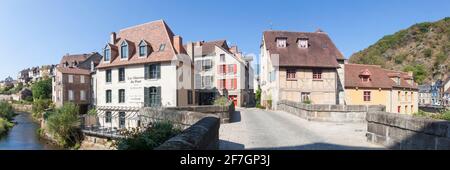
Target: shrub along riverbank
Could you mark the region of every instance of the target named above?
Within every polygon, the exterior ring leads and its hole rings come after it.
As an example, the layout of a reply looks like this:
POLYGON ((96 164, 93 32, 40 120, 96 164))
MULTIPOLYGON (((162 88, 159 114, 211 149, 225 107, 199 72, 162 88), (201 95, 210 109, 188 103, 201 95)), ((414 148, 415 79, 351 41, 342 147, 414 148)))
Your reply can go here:
POLYGON ((12 107, 9 103, 1 101, 0 104, 0 137, 7 133, 8 130, 14 126, 15 125, 11 122, 13 118, 15 115, 14 111, 12 107))

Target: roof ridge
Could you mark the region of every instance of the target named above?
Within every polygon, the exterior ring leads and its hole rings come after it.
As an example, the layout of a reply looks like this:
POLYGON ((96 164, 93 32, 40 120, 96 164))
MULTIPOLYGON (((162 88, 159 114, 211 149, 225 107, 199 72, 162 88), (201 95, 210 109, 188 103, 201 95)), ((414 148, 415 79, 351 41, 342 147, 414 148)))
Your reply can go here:
POLYGON ((348 65, 363 66, 367 66, 381 68, 381 66, 379 65, 363 64, 349 63, 344 65, 348 65))
POLYGON ((151 21, 148 22, 136 25, 124 28, 119 30, 119 32, 124 31, 130 29, 131 29, 142 26, 155 23, 160 22, 164 23, 166 22, 162 19, 157 20, 151 21))

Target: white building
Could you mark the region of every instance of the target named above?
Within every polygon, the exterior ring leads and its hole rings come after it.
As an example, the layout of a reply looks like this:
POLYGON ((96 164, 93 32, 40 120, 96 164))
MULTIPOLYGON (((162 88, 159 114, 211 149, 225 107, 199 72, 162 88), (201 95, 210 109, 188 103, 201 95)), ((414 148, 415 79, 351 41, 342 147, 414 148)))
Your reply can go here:
POLYGON ((104 48, 104 56, 100 64, 97 68, 94 85, 96 93, 96 104, 100 120, 101 126, 112 127, 127 128, 139 126, 139 121, 136 114, 136 108, 149 107, 165 107, 186 106, 194 104, 194 93, 192 89, 193 83, 191 79, 191 74, 193 66, 182 45, 182 38, 173 33, 163 20, 156 21, 120 30, 118 34, 114 33, 111 34, 110 41, 104 48))
POLYGON ((186 46, 186 51, 193 59, 195 63, 195 78, 194 82, 196 91, 196 102, 200 105, 208 105, 213 104, 215 98, 219 96, 226 96, 230 100, 234 102, 235 106, 242 107, 254 104, 253 83, 253 70, 251 67, 250 63, 253 59, 246 58, 239 52, 236 46, 230 48, 225 40, 206 42, 202 41, 193 43, 188 43, 186 46))

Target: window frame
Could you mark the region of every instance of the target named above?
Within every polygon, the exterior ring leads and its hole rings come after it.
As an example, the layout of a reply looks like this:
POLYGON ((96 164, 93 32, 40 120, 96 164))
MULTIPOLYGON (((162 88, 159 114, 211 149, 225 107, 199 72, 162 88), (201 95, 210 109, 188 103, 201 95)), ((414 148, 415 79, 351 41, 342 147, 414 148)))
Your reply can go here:
POLYGON ((121 44, 120 49, 120 56, 121 60, 124 60, 129 58, 129 44, 125 41, 124 40, 121 44))
POLYGON ((80 101, 87 101, 86 91, 84 90, 80 90, 80 101))
POLYGON ((363 101, 366 102, 371 102, 372 101, 371 98, 371 91, 363 91, 363 101))
POLYGON ((106 83, 112 83, 112 70, 111 69, 107 69, 105 72, 105 79, 106 83))
POLYGON ((322 77, 323 72, 322 69, 314 69, 312 70, 313 80, 317 81, 318 80, 323 80, 323 75, 322 77))
POLYGON ((149 52, 148 47, 148 45, 143 39, 140 43, 138 49, 139 47, 139 56, 140 58, 144 58, 148 56, 149 52))
POLYGON ((105 93, 105 103, 112 103, 112 90, 106 90, 105 93))
POLYGON ((105 114, 105 123, 112 123, 112 112, 110 111, 106 111, 105 114))
POLYGON ((125 103, 125 99, 126 95, 125 93, 125 89, 119 89, 118 92, 118 101, 119 99, 118 103, 125 103))
POLYGON ((70 74, 68 76, 68 83, 74 83, 74 75, 70 74))
POLYGON ((287 69, 286 72, 286 79, 290 81, 297 80, 296 76, 297 70, 298 69, 287 69))
POLYGON ((106 62, 110 62, 111 60, 111 49, 109 45, 104 49, 104 61, 106 62))
POLYGON ((118 68, 118 82, 125 82, 126 81, 125 74, 126 74, 125 69, 124 67, 120 67, 122 68, 118 68))
POLYGON ((68 96, 68 100, 71 101, 75 101, 75 96, 73 95, 75 95, 73 90, 68 90, 69 95, 68 96))
POLYGON ((276 39, 276 44, 277 48, 286 48, 287 46, 287 38, 283 38, 281 37, 276 39))

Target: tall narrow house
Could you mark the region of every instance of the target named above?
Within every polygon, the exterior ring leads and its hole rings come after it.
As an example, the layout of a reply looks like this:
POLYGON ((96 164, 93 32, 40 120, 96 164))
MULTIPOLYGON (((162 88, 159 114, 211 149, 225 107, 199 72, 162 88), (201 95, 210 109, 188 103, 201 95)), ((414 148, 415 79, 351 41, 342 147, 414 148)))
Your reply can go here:
POLYGON ((336 47, 326 32, 319 30, 315 32, 298 32, 276 31, 267 31, 263 33, 262 43, 261 47, 260 80, 262 92, 261 98, 262 104, 275 109, 278 101, 283 100, 298 102, 318 104, 344 104, 344 89, 343 87, 344 73, 343 69, 345 60, 342 54, 336 47))
POLYGON ((110 42, 104 46, 104 57, 97 69, 96 77, 97 109, 106 116, 105 120, 101 120, 103 126, 107 126, 123 128, 136 127, 139 123, 135 117, 135 113, 129 108, 156 107, 169 107, 193 105, 194 101, 194 92, 192 91, 191 70, 193 66, 182 45, 182 37, 175 35, 163 20, 159 20, 123 29, 116 33, 111 33, 110 42), (112 117, 118 117, 118 120, 112 119, 112 117))

